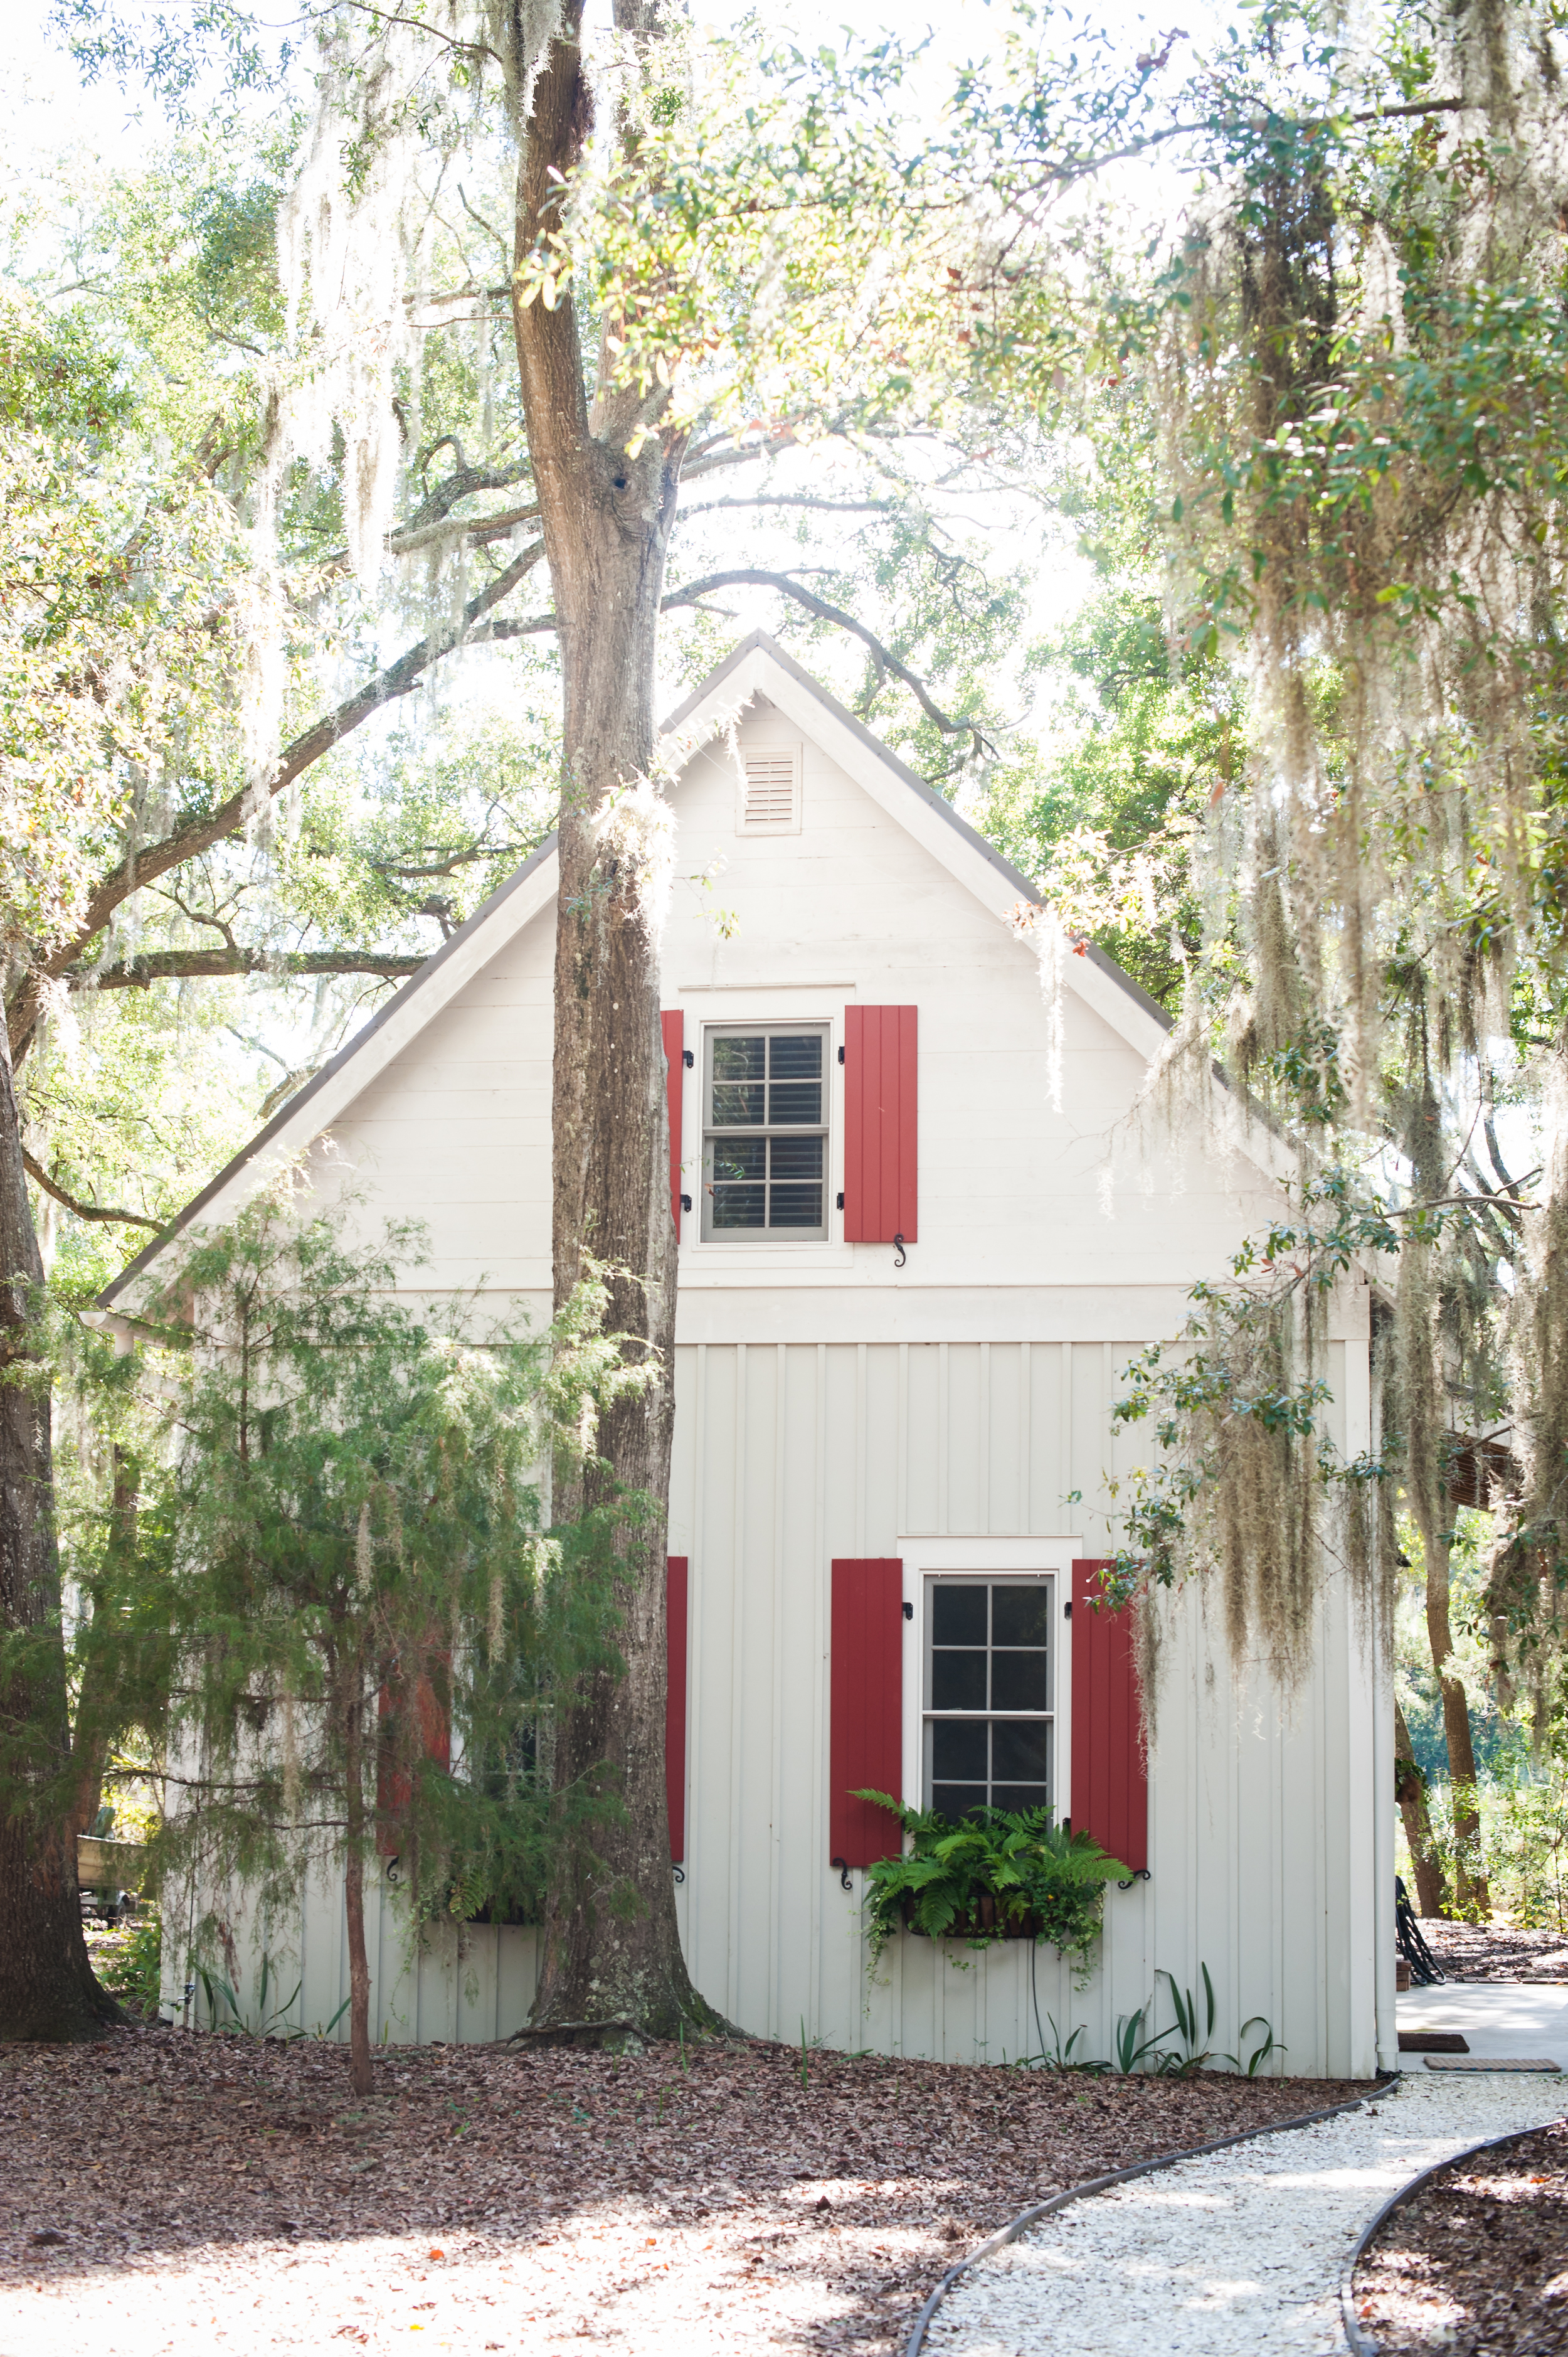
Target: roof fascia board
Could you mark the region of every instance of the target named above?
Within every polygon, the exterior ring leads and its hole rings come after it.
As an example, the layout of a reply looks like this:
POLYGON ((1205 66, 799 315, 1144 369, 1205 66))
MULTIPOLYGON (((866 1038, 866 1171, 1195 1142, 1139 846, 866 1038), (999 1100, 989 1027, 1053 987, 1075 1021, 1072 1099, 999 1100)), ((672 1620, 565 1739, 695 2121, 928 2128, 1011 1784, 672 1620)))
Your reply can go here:
MULTIPOLYGON (((810 737, 878 804, 1001 921, 1021 904, 1041 908, 1037 888, 981 837, 943 798, 902 763, 779 650, 761 637, 737 650, 737 657, 681 710, 679 739, 689 759, 711 733, 760 691, 810 737)), ((1147 1061, 1156 1057, 1171 1027, 1168 1017, 1102 952, 1086 947, 1084 956, 1062 955, 1063 975, 1081 999, 1147 1061)), ((1060 931, 1057 919, 1047 909, 1036 923, 1060 931)), ((680 759, 676 741, 666 758, 680 759)), ((674 735, 674 723, 666 725, 666 740, 674 735)))
POLYGON ((219 1224, 237 1212, 268 1171, 303 1152, 507 943, 555 898, 557 888, 556 838, 553 834, 337 1054, 178 1214, 169 1231, 148 1244, 98 1297, 102 1308, 111 1308, 148 1272, 177 1233, 203 1214, 219 1224))

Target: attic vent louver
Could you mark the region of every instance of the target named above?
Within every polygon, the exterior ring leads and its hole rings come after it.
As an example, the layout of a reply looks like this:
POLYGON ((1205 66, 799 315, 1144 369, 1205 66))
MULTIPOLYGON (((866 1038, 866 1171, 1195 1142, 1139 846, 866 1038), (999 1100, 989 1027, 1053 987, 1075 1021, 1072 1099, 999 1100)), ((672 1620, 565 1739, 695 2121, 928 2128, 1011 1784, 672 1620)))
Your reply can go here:
POLYGON ((799 827, 800 748, 788 747, 747 751, 741 757, 744 778, 740 819, 743 829, 792 830, 799 827))

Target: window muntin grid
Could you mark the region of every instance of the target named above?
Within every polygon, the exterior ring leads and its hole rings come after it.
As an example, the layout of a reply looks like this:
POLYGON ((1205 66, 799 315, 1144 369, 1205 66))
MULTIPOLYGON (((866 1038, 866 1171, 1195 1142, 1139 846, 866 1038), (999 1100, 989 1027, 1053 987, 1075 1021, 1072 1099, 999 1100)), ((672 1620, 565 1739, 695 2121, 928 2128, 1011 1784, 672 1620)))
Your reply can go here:
POLYGON ((1050 1803, 1054 1785, 1053 1616, 1054 1580, 1049 1577, 960 1575, 929 1577, 926 1588, 922 1776, 925 1803, 954 1822, 973 1808, 986 1805, 1022 1811, 1050 1803))
POLYGON ((703 1236, 726 1242, 756 1238, 820 1240, 827 1235, 829 1061, 827 1026, 782 1024, 710 1028, 704 1038, 703 1236))

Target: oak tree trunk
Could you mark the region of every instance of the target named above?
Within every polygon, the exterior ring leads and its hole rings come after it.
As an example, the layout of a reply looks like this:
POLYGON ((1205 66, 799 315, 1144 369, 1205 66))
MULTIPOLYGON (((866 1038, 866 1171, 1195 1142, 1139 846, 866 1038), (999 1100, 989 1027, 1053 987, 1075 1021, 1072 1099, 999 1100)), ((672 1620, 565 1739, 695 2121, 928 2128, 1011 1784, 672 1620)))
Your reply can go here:
POLYGON ((1402 1708, 1395 1699, 1395 1754, 1396 1796, 1401 1811, 1416 1884, 1418 1913, 1427 1919, 1444 1918, 1448 1913, 1446 1889, 1432 1828, 1425 1783, 1416 1763, 1402 1708))
POLYGON ((57 2040, 97 2037, 120 2018, 119 2007, 98 1986, 82 1933, 74 1842, 67 1824, 70 1749, 59 1564, 54 1541, 49 1393, 38 1366, 32 1335, 30 1291, 43 1282, 42 1264, 30 1216, 8 1045, 0 1029, 0 1638, 14 1652, 0 1689, 0 2038, 57 2040))
MULTIPOLYGON (((679 2022, 715 2023, 688 1978, 676 1925, 665 1798, 666 1520, 671 1445, 675 1242, 669 1197, 665 1070, 659 1021, 662 800, 650 781, 658 617, 684 441, 658 422, 663 399, 603 389, 590 404, 574 303, 564 291, 553 308, 514 299, 514 321, 528 437, 557 616, 564 703, 553 1099, 554 1301, 559 1308, 583 1274, 585 1255, 612 1265, 610 1319, 634 1356, 655 1359, 660 1379, 604 1415, 596 1448, 607 1468, 557 1485, 555 1512, 562 1521, 635 1491, 642 1509, 617 1535, 614 1593, 621 1667, 585 1678, 560 1714, 554 1738, 555 1788, 601 1792, 612 1805, 587 1848, 578 1845, 547 1900, 534 2026, 587 2025, 587 2035, 673 2035, 679 2022)), ((519 178, 516 237, 520 267, 553 219, 560 173, 578 161, 592 117, 579 50, 580 0, 569 0, 535 87, 519 178)), ((637 39, 658 38, 657 8, 617 0, 616 25, 637 39)))

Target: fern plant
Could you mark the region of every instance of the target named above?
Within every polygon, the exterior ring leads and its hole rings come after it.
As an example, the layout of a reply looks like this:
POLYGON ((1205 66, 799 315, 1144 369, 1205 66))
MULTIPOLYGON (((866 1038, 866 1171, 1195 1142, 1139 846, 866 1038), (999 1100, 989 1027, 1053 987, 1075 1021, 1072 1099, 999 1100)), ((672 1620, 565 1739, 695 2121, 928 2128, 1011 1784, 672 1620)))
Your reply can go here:
POLYGON ((863 1791, 854 1796, 881 1805, 897 1819, 908 1842, 905 1851, 871 1866, 865 1913, 873 1973, 893 1935, 904 1927, 935 1938, 959 1938, 979 1950, 1009 1936, 1045 1939, 1072 1962, 1080 1980, 1087 1975, 1090 1951, 1101 1931, 1105 1884, 1126 1878, 1128 1871, 1085 1832, 1069 1833, 1056 1824, 1048 1807, 1015 1813, 993 1808, 972 1811, 955 1825, 939 1812, 916 1810, 879 1792, 863 1791))

